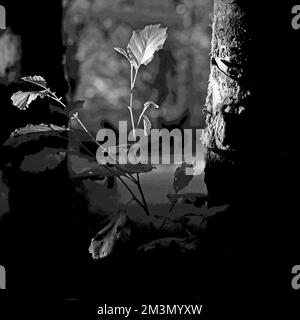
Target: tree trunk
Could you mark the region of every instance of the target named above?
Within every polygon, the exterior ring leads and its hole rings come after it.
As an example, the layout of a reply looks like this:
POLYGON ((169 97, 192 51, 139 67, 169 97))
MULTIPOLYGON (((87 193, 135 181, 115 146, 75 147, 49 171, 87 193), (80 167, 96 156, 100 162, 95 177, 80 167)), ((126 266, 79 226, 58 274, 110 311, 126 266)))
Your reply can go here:
POLYGON ((207 125, 203 139, 206 150, 206 159, 205 180, 213 204, 235 202, 239 199, 249 196, 249 192, 257 192, 265 187, 265 182, 269 186, 271 182, 270 178, 278 166, 272 159, 275 149, 280 162, 286 145, 278 151, 278 143, 284 142, 284 137, 276 135, 279 123, 282 127, 281 107, 286 103, 284 85, 278 86, 277 78, 284 79, 283 68, 278 61, 284 54, 286 38, 280 37, 281 45, 277 46, 279 34, 286 30, 284 15, 284 6, 272 6, 272 17, 268 4, 256 6, 253 1, 215 0, 214 7, 214 15, 212 27, 211 68, 208 91, 205 109, 207 114, 206 121, 207 125))
POLYGON ((247 172, 243 166, 246 160, 245 155, 248 142, 247 137, 251 125, 249 118, 252 110, 253 90, 253 82, 249 71, 250 67, 249 55, 252 36, 252 31, 249 27, 247 11, 236 2, 227 2, 220 0, 216 0, 214 7, 213 29, 211 55, 211 69, 206 106, 207 117, 206 121, 207 125, 204 136, 204 143, 206 147, 206 162, 205 179, 208 190, 214 202, 229 202, 236 197, 247 172))
POLYGON ((286 83, 289 60, 286 51, 290 45, 288 37, 289 27, 286 20, 290 8, 285 4, 273 4, 270 12, 270 4, 264 3, 258 5, 253 1, 215 0, 212 28, 211 67, 206 105, 206 127, 203 138, 206 154, 205 180, 210 198, 210 205, 230 204, 234 218, 228 220, 228 224, 220 223, 219 229, 224 230, 230 225, 241 234, 245 234, 242 225, 251 233, 258 225, 262 236, 269 239, 272 231, 276 241, 276 228, 280 227, 280 215, 286 211, 288 164, 288 156, 291 149, 289 134, 292 130, 289 121, 283 121, 282 110, 289 102, 288 89, 286 83), (276 195, 281 195, 275 200, 276 195), (259 223, 254 222, 259 218, 259 223))

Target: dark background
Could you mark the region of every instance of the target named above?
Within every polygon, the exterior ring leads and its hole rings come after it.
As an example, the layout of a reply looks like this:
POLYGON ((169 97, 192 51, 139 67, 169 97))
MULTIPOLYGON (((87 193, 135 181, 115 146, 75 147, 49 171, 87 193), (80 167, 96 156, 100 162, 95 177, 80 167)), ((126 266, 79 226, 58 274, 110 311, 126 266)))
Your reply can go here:
MULTIPOLYGON (((228 269, 213 258, 210 252, 203 254, 211 259, 209 264, 201 263, 197 260, 185 261, 167 259, 150 264, 148 260, 136 262, 134 258, 102 265, 99 274, 99 264, 90 264, 87 251, 88 240, 85 231, 85 224, 70 223, 70 204, 73 200, 72 186, 61 171, 59 184, 54 176, 41 176, 35 181, 25 176, 13 175, 12 180, 17 187, 12 192, 11 217, 2 219, 0 227, 0 264, 7 265, 9 289, 3 298, 17 304, 22 303, 32 310, 58 300, 76 297, 81 299, 83 313, 93 313, 92 303, 121 302, 125 295, 130 302, 157 303, 173 303, 178 300, 187 302, 200 301, 207 305, 211 319, 215 313, 223 315, 239 315, 250 314, 257 317, 279 314, 288 320, 292 311, 297 312, 297 292, 290 287, 292 265, 299 264, 299 249, 298 240, 299 230, 297 201, 298 143, 297 139, 299 86, 298 77, 299 73, 300 33, 291 27, 291 9, 295 2, 258 4, 258 26, 265 26, 258 43, 257 59, 262 68, 262 75, 257 75, 258 84, 265 88, 264 102, 270 101, 262 115, 269 117, 270 135, 257 143, 268 144, 271 157, 266 162, 274 168, 274 175, 278 175, 278 184, 271 191, 278 189, 271 207, 279 210, 273 214, 278 221, 278 240, 269 256, 264 256, 264 252, 245 258, 243 263, 228 269), (283 168, 276 166, 277 154, 284 148, 286 156, 283 168), (158 276, 153 270, 163 270, 158 276), (267 41, 269 50, 265 50, 267 41)), ((20 75, 41 74, 46 77, 51 88, 56 88, 58 95, 64 95, 68 90, 61 61, 65 49, 62 43, 62 9, 59 1, 41 3, 32 1, 11 1, 2 3, 7 9, 7 22, 13 33, 18 34, 22 40, 22 56, 20 75)), ((36 107, 21 115, 12 108, 9 98, 13 92, 22 87, 21 83, 0 84, 1 113, 0 118, 0 137, 3 142, 13 129, 33 121, 37 123, 46 118, 51 120, 51 115, 36 107)), ((78 307, 78 303, 66 302, 70 314, 78 307)), ((1 162, 6 163, 8 155, 0 149, 1 162)), ((255 217, 259 219, 265 212, 258 212, 255 217)), ((19 312, 6 305, 11 313, 19 312)), ((254 178, 259 182, 259 176, 254 178)))

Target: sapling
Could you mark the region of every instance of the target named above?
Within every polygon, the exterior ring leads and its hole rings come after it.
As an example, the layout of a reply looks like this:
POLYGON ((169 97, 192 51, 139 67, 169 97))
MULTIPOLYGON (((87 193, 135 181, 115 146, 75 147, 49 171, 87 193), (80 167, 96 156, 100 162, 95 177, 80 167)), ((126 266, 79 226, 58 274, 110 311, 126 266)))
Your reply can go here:
MULTIPOLYGON (((158 108, 158 105, 151 101, 146 102, 143 109, 138 118, 137 122, 134 121, 133 106, 133 93, 139 69, 143 65, 147 65, 152 61, 155 52, 162 48, 167 36, 167 28, 163 28, 159 25, 149 25, 142 30, 134 31, 127 46, 126 50, 121 48, 113 48, 126 57, 130 64, 130 93, 128 109, 129 109, 134 140, 136 137, 135 131, 143 119, 145 136, 150 133, 151 123, 145 112, 151 108, 158 108)), ((113 165, 106 165, 98 163, 98 167, 103 166, 112 175, 118 178, 134 199, 144 210, 147 215, 150 215, 148 205, 140 181, 139 173, 151 171, 152 166, 142 165, 131 166, 129 165, 121 165, 117 163, 113 165), (136 184, 141 198, 140 200, 127 183, 124 181, 123 176, 132 182, 136 184)), ((27 77, 23 77, 22 80, 29 82, 41 88, 41 90, 31 91, 19 91, 13 94, 11 98, 13 105, 22 110, 28 109, 31 103, 38 98, 43 98, 47 97, 53 100, 59 104, 67 116, 69 116, 69 108, 55 92, 48 88, 46 80, 41 76, 31 76, 27 77)), ((75 129, 70 126, 67 128, 50 125, 30 125, 24 128, 18 129, 18 135, 44 131, 59 130, 63 131, 65 130, 74 131, 75 129)), ((84 124, 80 118, 77 112, 70 114, 70 120, 75 120, 94 143, 104 152, 109 151, 100 144, 84 124)), ((88 174, 82 177, 91 178, 94 170, 89 170, 88 174)), ((95 175, 100 174, 98 169, 95 175)), ((114 156, 108 152, 112 159, 114 156)), ((94 163, 91 169, 95 169, 94 163)), ((104 172, 100 170, 101 174, 104 172)))
MULTIPOLYGON (((77 131, 71 124, 72 121, 76 121, 88 137, 99 147, 101 151, 106 152, 114 160, 106 165, 97 160, 97 156, 92 153, 81 141, 78 141, 83 149, 89 154, 93 160, 88 162, 87 168, 77 176, 81 179, 91 179, 96 180, 104 176, 112 176, 118 179, 128 191, 134 200, 144 211, 150 217, 150 212, 148 206, 142 187, 140 179, 140 173, 150 172, 153 168, 152 165, 144 164, 121 164, 115 161, 115 151, 123 147, 119 145, 111 148, 104 148, 101 144, 88 129, 81 119, 78 112, 72 110, 82 107, 84 101, 76 101, 70 105, 66 105, 59 96, 48 87, 45 79, 40 76, 34 76, 30 77, 23 77, 22 80, 29 82, 39 87, 41 90, 31 91, 17 91, 11 98, 13 105, 22 110, 26 110, 35 99, 39 98, 48 98, 56 102, 61 108, 59 112, 64 114, 70 118, 68 127, 46 124, 34 125, 30 124, 23 128, 18 129, 13 132, 7 142, 8 145, 18 145, 22 143, 14 143, 20 136, 49 135, 53 134, 66 140, 66 136, 62 134, 66 131, 75 135, 68 135, 68 138, 76 136, 77 131), (137 188, 138 194, 132 189, 128 181, 135 184, 137 188)), ((144 103, 144 107, 138 115, 134 115, 134 106, 133 95, 136 82, 139 71, 142 66, 147 66, 152 60, 156 51, 162 49, 167 37, 167 28, 162 28, 159 24, 146 26, 143 30, 134 31, 125 50, 125 49, 118 47, 113 48, 128 60, 130 68, 130 77, 129 100, 128 107, 134 141, 136 141, 136 130, 142 122, 145 136, 151 135, 151 122, 147 115, 147 111, 151 109, 159 109, 158 105, 152 101, 148 101, 144 103)), ((127 216, 122 212, 112 216, 111 221, 91 242, 90 250, 95 258, 105 257, 113 252, 116 242, 121 238, 127 239, 130 233, 127 216)), ((185 170, 186 165, 182 164, 175 172, 173 186, 176 193, 175 200, 171 200, 171 204, 170 213, 177 202, 177 198, 183 196, 177 192, 188 185, 193 177, 186 177, 185 170)), ((165 218, 160 229, 169 221, 165 218)), ((149 226, 153 228, 152 221, 149 226)))

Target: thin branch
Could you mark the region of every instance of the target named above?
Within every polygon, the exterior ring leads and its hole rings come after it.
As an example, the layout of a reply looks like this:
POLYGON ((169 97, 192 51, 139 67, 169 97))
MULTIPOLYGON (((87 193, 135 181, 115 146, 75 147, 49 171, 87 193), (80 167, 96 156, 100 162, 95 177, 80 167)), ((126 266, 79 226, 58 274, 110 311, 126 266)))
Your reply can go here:
POLYGON ((136 202, 146 211, 146 209, 143 203, 139 200, 128 186, 119 175, 118 177, 121 182, 130 193, 136 202))
POLYGON ((144 194, 140 181, 139 173, 137 173, 137 185, 141 195, 142 199, 143 202, 145 207, 145 211, 148 216, 150 216, 150 212, 148 207, 147 202, 145 198, 144 194))

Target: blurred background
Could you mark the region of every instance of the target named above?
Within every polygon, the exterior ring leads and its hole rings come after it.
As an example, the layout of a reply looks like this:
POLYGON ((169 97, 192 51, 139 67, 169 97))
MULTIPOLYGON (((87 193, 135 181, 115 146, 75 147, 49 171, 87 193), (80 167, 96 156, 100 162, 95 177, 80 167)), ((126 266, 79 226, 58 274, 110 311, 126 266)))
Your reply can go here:
MULTIPOLYGON (((130 68, 127 60, 112 48, 116 46, 126 48, 133 30, 141 29, 150 24, 160 24, 168 29, 168 37, 163 49, 156 53, 152 62, 147 67, 143 66, 139 73, 134 94, 134 107, 136 111, 143 107, 145 101, 152 100, 159 105, 161 109, 150 112, 149 116, 154 128, 204 128, 204 117, 202 110, 205 101, 209 68, 209 52, 210 46, 212 1, 205 0, 56 0, 43 5, 38 1, 33 0, 23 3, 15 0, 2 2, 7 14, 7 30, 0 30, 0 94, 1 102, 0 131, 1 143, 5 140, 11 131, 28 123, 53 122, 60 125, 65 121, 48 112, 44 100, 37 100, 27 112, 20 112, 11 106, 10 97, 12 93, 24 88, 20 76, 40 75, 46 78, 51 89, 55 91, 69 103, 78 100, 85 100, 84 106, 80 111, 80 118, 94 134, 103 126, 117 128, 119 120, 129 120, 128 106, 129 98, 130 68)), ((1 181, 2 174, 0 170, 0 216, 8 210, 7 195, 8 188, 1 181)), ((174 168, 167 168, 169 185, 174 168)), ((162 199, 154 195, 153 201, 162 199)), ((5 156, 0 152, 0 160, 5 156)))
POLYGON ((116 128, 120 119, 129 120, 127 107, 129 100, 130 67, 128 61, 112 49, 116 46, 126 48, 133 30, 141 29, 150 24, 160 24, 168 28, 168 37, 163 49, 156 54, 154 59, 147 67, 143 66, 137 79, 134 104, 135 109, 140 109, 147 100, 152 100, 160 106, 159 112, 154 111, 150 116, 154 122, 159 126, 166 122, 177 122, 182 119, 182 125, 196 127, 203 126, 204 120, 202 109, 206 94, 209 65, 210 33, 210 22, 211 0, 117 0, 113 1, 97 0, 92 1, 84 0, 65 0, 64 34, 65 36, 67 73, 72 82, 71 94, 78 99, 87 101, 82 112, 85 120, 93 130, 98 130, 100 123, 107 120, 116 128))

